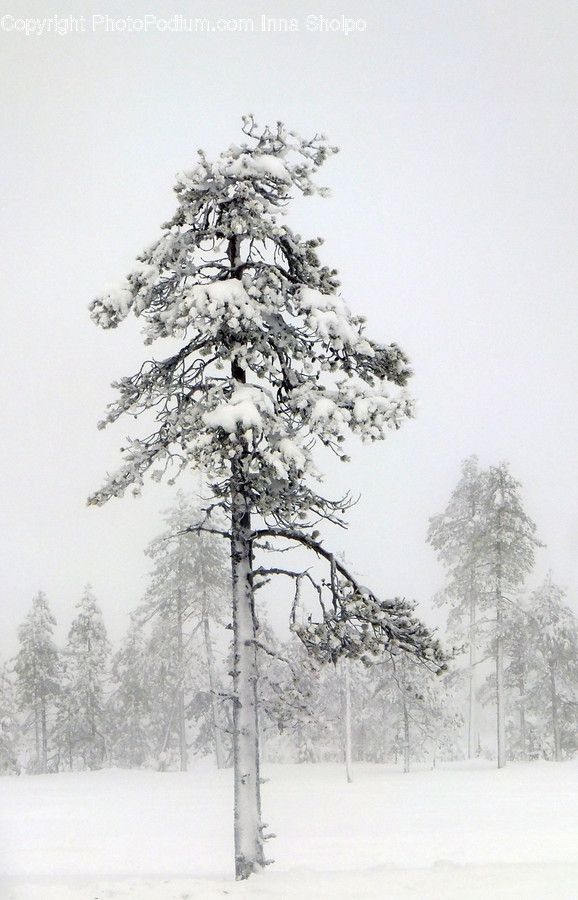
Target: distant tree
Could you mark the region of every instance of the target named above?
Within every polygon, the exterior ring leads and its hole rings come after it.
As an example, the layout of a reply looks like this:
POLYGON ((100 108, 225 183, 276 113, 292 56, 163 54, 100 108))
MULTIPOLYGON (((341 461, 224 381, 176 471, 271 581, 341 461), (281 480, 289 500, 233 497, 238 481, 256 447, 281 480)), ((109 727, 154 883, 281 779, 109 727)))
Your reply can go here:
POLYGON ((32 765, 33 770, 42 773, 48 772, 49 718, 59 691, 58 652, 52 636, 56 622, 50 610, 46 596, 43 592, 39 592, 32 601, 32 608, 19 628, 18 633, 20 649, 15 659, 14 668, 17 680, 16 685, 19 708, 26 714, 34 729, 34 739, 35 755, 32 765))
MULTIPOLYGON (((509 753, 511 758, 527 759, 534 754, 532 735, 535 731, 532 724, 535 720, 530 699, 536 677, 536 664, 535 623, 529 615, 526 607, 516 604, 510 604, 506 607, 503 625, 504 649, 506 662, 504 673, 505 694, 510 701, 510 720, 507 724, 509 753)), ((495 679, 492 679, 491 695, 495 697, 495 679)))
POLYGON ((105 686, 108 675, 110 647, 102 615, 91 588, 87 586, 80 601, 75 605, 79 611, 71 626, 66 646, 62 655, 63 674, 58 717, 59 731, 70 769, 79 764, 84 769, 98 769, 107 760, 109 752, 108 745, 105 686))
POLYGON ((172 768, 176 763, 183 772, 187 769, 186 698, 190 692, 192 673, 189 663, 193 657, 193 650, 190 643, 185 647, 183 636, 180 630, 180 623, 176 623, 166 616, 161 616, 152 623, 147 649, 147 678, 153 694, 152 716, 155 727, 155 756, 158 768, 162 770, 172 768))
POLYGON ((495 604, 495 646, 498 754, 498 768, 506 765, 506 734, 504 664, 504 620, 507 606, 514 603, 526 577, 534 566, 534 550, 540 544, 535 535, 536 527, 523 508, 519 483, 511 476, 507 463, 496 467, 490 467, 486 480, 484 501, 484 532, 482 566, 486 597, 495 604))
POLYGON ((535 708, 540 706, 540 699, 548 711, 548 715, 552 754, 555 760, 561 760, 565 751, 569 756, 577 749, 576 732, 578 721, 578 619, 566 603, 564 591, 552 581, 552 576, 548 575, 544 582, 530 597, 528 613, 531 624, 532 646, 534 650, 534 681, 530 699, 535 708))
POLYGON ((480 614, 488 605, 483 576, 484 504, 484 474, 480 471, 477 457, 473 456, 462 463, 462 476, 449 501, 444 513, 430 518, 427 540, 434 548, 447 573, 447 583, 436 599, 439 605, 446 604, 451 606, 448 622, 448 631, 459 640, 464 640, 469 648, 468 743, 468 758, 474 758, 478 748, 477 702, 480 631, 480 614))
POLYGON ((374 697, 381 697, 385 704, 384 728, 389 735, 388 754, 395 758, 402 757, 405 774, 409 772, 411 761, 422 761, 430 758, 434 764, 439 758, 452 759, 460 756, 456 743, 458 732, 463 726, 463 719, 459 711, 455 673, 449 673, 439 678, 406 654, 386 660, 375 668, 374 679, 374 697))
POLYGON ((0 667, 0 775, 18 774, 20 771, 19 756, 21 737, 21 731, 19 721, 15 688, 9 674, 7 665, 0 667))
MULTIPOLYGON (((155 562, 144 601, 138 613, 144 620, 159 617, 170 623, 174 642, 176 725, 179 733, 180 763, 181 771, 187 768, 186 710, 185 684, 193 652, 199 657, 192 639, 198 634, 205 658, 208 697, 210 702, 213 742, 218 768, 224 766, 224 752, 219 697, 222 691, 216 667, 211 626, 223 621, 224 611, 230 607, 231 586, 228 560, 223 540, 217 535, 188 529, 204 517, 199 503, 188 499, 179 490, 176 505, 165 513, 166 530, 148 546, 146 553, 155 562)), ((206 686, 197 684, 195 689, 200 690, 206 686)))
POLYGON ((154 681, 150 677, 150 647, 144 627, 139 619, 134 616, 121 645, 112 657, 111 666, 112 689, 109 704, 109 718, 111 733, 111 756, 115 765, 130 768, 136 768, 154 765, 157 722, 154 711, 159 698, 155 691, 154 681))
POLYGON ((311 450, 318 441, 345 458, 343 443, 349 430, 367 441, 383 439, 412 414, 413 405, 402 390, 411 372, 399 346, 378 344, 364 336, 362 319, 351 314, 338 294, 337 273, 320 264, 316 252, 320 240, 304 240, 279 219, 294 191, 307 195, 322 193, 311 177, 333 150, 322 136, 305 141, 282 125, 260 132, 251 116, 244 118, 245 144, 230 147, 213 163, 201 151, 197 167, 179 176, 176 191, 180 206, 159 240, 141 255, 137 266, 119 288, 106 291, 92 303, 92 319, 103 328, 114 328, 132 312, 144 320, 147 345, 160 338, 171 338, 170 358, 145 362, 136 374, 119 381, 119 399, 111 405, 105 423, 115 422, 121 415, 156 417, 156 425, 146 438, 129 442, 124 464, 89 501, 100 504, 132 487, 139 493, 146 471, 159 480, 173 463, 200 468, 206 475, 213 501, 228 516, 229 530, 195 522, 193 528, 223 532, 229 541, 232 569, 234 761, 235 773, 235 872, 243 879, 266 864, 260 796, 256 623, 254 608, 254 561, 257 548, 270 540, 308 548, 329 565, 327 602, 319 609, 319 620, 296 630, 310 650, 325 658, 381 652, 393 642, 435 664, 442 658, 428 631, 415 620, 412 607, 400 600, 380 601, 320 544, 315 528, 320 519, 336 522, 347 501, 329 502, 313 488, 318 475, 311 450))
POLYGON ((260 608, 257 635, 258 645, 260 713, 259 721, 263 754, 269 761, 284 762, 312 762, 318 759, 316 746, 322 743, 328 729, 319 701, 321 677, 319 671, 321 667, 308 656, 302 643, 292 634, 284 641, 280 640, 270 623, 265 608, 260 608))
POLYGON ((496 688, 498 767, 506 764, 506 730, 504 664, 505 619, 507 608, 515 602, 526 577, 534 565, 534 549, 541 545, 535 536, 536 527, 524 510, 520 493, 520 484, 512 477, 506 464, 491 467, 486 471, 479 471, 477 461, 474 457, 464 462, 462 478, 444 514, 431 519, 428 538, 449 573, 448 585, 440 596, 440 601, 454 604, 448 625, 462 624, 467 615, 469 619, 466 634, 470 648, 470 678, 469 755, 475 753, 475 714, 472 710, 475 703, 475 667, 477 663, 477 641, 483 627, 487 633, 490 624, 490 650, 496 662, 496 688), (484 611, 484 620, 478 618, 479 609, 484 611))

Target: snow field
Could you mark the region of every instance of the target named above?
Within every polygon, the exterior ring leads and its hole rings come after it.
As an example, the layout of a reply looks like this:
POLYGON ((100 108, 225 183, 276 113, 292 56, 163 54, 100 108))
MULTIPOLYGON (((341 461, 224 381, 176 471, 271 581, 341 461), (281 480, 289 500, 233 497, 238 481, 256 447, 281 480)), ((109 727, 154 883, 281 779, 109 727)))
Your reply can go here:
POLYGON ((336 765, 265 765, 263 796, 264 817, 278 837, 266 845, 276 864, 247 882, 234 883, 232 871, 232 772, 216 770, 205 760, 186 773, 108 770, 102 772, 0 778, 0 900, 104 900, 128 897, 143 900, 211 900, 218 897, 335 900, 409 900, 576 900, 578 893, 578 762, 513 764, 498 772, 491 763, 447 764, 438 769, 402 773, 392 766, 355 765, 353 784, 347 785, 343 768, 336 765))

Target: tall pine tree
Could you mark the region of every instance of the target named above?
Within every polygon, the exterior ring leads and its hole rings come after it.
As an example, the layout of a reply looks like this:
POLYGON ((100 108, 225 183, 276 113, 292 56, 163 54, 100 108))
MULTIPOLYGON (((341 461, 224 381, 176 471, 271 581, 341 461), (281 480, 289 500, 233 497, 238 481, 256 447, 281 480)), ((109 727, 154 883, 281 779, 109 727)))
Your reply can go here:
POLYGON ((34 746, 35 754, 31 767, 34 772, 47 773, 49 765, 49 722, 59 690, 58 652, 52 637, 56 622, 50 610, 46 596, 42 591, 33 598, 32 609, 18 629, 20 649, 15 659, 14 668, 17 678, 17 693, 20 710, 28 714, 34 730, 34 746))
POLYGON ((158 699, 155 692, 155 685, 150 676, 150 646, 142 623, 138 617, 133 615, 129 628, 121 645, 112 658, 111 665, 111 696, 109 702, 109 717, 113 760, 115 765, 128 768, 135 768, 153 765, 155 758, 155 733, 157 725, 154 714, 155 703, 158 699))
POLYGON ((578 620, 566 602, 563 590, 553 582, 549 574, 543 584, 532 593, 529 603, 528 615, 531 625, 530 630, 534 654, 533 681, 530 699, 537 713, 542 708, 549 726, 551 754, 556 761, 562 760, 564 753, 570 754, 576 750, 578 743, 576 735, 578 726, 578 620))
POLYGON ((21 739, 21 732, 18 714, 15 686, 9 674, 7 664, 0 668, 0 775, 18 774, 20 772, 19 755, 21 739))
POLYGON ((520 492, 520 484, 512 476, 506 463, 490 468, 486 478, 483 511, 484 526, 483 543, 483 575, 487 600, 495 605, 495 632, 496 689, 497 723, 498 768, 506 765, 506 727, 504 665, 504 622, 508 605, 516 602, 526 577, 534 567, 534 552, 539 543, 535 536, 536 526, 524 510, 520 492))
POLYGON ((79 611, 71 626, 66 647, 62 656, 64 673, 62 691, 59 704, 59 733, 70 769, 77 765, 83 768, 96 769, 101 767, 109 756, 106 714, 106 685, 110 648, 102 615, 91 588, 87 586, 77 607, 79 611))
POLYGON ((495 657, 498 767, 506 765, 506 732, 504 662, 505 634, 505 619, 509 605, 516 603, 526 576, 534 566, 534 552, 539 543, 535 536, 536 527, 523 508, 519 483, 512 476, 506 463, 492 467, 485 471, 480 470, 474 456, 463 464, 462 477, 444 513, 431 519, 428 538, 448 572, 448 583, 439 600, 453 605, 449 625, 459 623, 464 630, 470 646, 470 709, 469 752, 471 756, 475 745, 475 714, 472 710, 475 703, 475 667, 477 663, 477 643, 481 627, 491 626, 489 641, 491 654, 495 657), (485 612, 484 622, 477 619, 480 608, 485 612))
POLYGON ((453 637, 464 641, 469 649, 468 679, 469 683, 468 708, 468 759, 476 756, 478 745, 477 705, 479 651, 480 647, 480 615, 488 605, 484 589, 482 558, 482 550, 485 524, 482 512, 484 503, 484 474, 480 471, 477 457, 473 456, 462 463, 462 477, 452 494, 444 512, 430 519, 427 539, 437 553, 438 558, 447 570, 447 581, 443 590, 436 598, 438 604, 449 604, 451 609, 448 619, 448 628, 453 637))
POLYGON ((260 794, 256 636, 253 577, 254 559, 258 544, 276 539, 307 547, 328 563, 330 600, 320 611, 320 621, 298 631, 307 645, 321 656, 380 652, 394 640, 409 652, 434 658, 437 651, 428 631, 413 618, 413 607, 399 600, 381 601, 359 586, 353 575, 322 546, 312 528, 321 519, 336 521, 346 503, 329 501, 314 489, 318 475, 311 452, 318 440, 344 459, 343 443, 348 430, 369 441, 380 440, 398 428, 412 412, 412 404, 403 390, 411 372, 405 355, 396 344, 380 344, 365 337, 362 318, 352 315, 339 295, 336 272, 320 264, 316 251, 321 240, 304 240, 280 220, 293 193, 324 194, 311 177, 334 150, 322 136, 306 141, 280 124, 260 131, 251 116, 244 118, 245 143, 231 146, 213 163, 200 151, 197 166, 179 176, 176 188, 178 208, 159 239, 143 253, 123 284, 97 297, 91 306, 93 320, 103 328, 114 328, 132 312, 145 321, 145 343, 170 337, 170 357, 145 362, 136 374, 118 381, 119 398, 110 406, 105 425, 125 414, 157 420, 147 437, 129 441, 122 466, 90 500, 98 505, 132 487, 139 492, 146 472, 160 480, 168 468, 194 466, 205 474, 214 501, 228 517, 233 587, 235 826, 235 867, 237 878, 245 878, 265 864, 260 794))

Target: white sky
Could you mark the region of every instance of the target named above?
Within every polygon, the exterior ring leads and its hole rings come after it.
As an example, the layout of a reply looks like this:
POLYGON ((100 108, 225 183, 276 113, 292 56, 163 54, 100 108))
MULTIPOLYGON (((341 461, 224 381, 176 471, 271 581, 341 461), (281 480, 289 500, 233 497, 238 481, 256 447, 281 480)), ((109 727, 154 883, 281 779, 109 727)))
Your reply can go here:
POLYGON ((145 356, 136 321, 107 334, 90 323, 86 305, 106 284, 119 281, 176 207, 171 191, 176 172, 193 164, 198 146, 213 154, 241 139, 240 116, 252 111, 262 125, 280 120, 307 136, 323 130, 342 150, 319 174, 334 196, 300 202, 287 222, 306 236, 324 235, 323 262, 340 269, 343 294, 353 311, 367 315, 369 336, 402 344, 416 368, 412 388, 421 404, 419 417, 381 446, 353 446, 353 463, 330 468, 327 493, 362 492, 348 532, 327 536, 378 594, 417 598, 427 620, 431 599, 444 576, 425 540, 428 518, 444 509, 466 456, 477 452, 483 465, 509 460, 543 542, 532 584, 551 570, 578 612, 577 364, 578 212, 578 5, 573 1, 408 0, 375 4, 240 3, 172 4, 7 2, 3 17, 86 16, 85 33, 28 35, 11 30, 13 19, 0 19, 2 114, 0 207, 2 350, 0 361, 2 408, 0 543, 2 557, 0 659, 15 652, 17 628, 38 589, 46 591, 64 637, 86 581, 93 584, 112 637, 119 638, 146 585, 144 547, 163 527, 159 512, 171 504, 171 491, 151 484, 141 500, 112 501, 103 509, 87 508, 84 501, 119 460, 118 450, 127 433, 139 434, 139 423, 126 421, 104 434, 96 430, 116 377, 132 373, 145 356), (185 15, 254 18, 255 33, 92 32, 92 14, 121 17, 185 15), (342 15, 365 20, 366 30, 351 34, 306 31, 307 15, 342 15), (301 30, 286 35, 260 32, 260 15, 296 17, 301 30))

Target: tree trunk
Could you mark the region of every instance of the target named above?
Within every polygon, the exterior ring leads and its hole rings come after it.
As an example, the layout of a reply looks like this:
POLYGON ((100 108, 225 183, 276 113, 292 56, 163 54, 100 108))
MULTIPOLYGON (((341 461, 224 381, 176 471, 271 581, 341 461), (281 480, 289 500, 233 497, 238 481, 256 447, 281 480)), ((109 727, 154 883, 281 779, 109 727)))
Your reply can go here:
POLYGON ((410 769, 410 738, 409 715, 405 691, 405 684, 401 690, 402 710, 403 714, 404 736, 403 748, 404 752, 404 773, 409 773, 410 769))
POLYGON ((520 717, 520 735, 521 757, 523 760, 527 759, 527 750, 526 746, 527 742, 526 733, 525 698, 526 690, 524 680, 522 677, 519 682, 520 702, 520 709, 519 713, 520 717))
POLYGON ((44 701, 41 710, 41 724, 42 748, 41 771, 45 774, 48 770, 48 746, 47 723, 46 705, 44 701))
POLYGON ((557 691, 555 675, 555 662, 551 660, 549 664, 550 674, 550 688, 551 698, 552 720, 554 743, 554 752, 556 761, 561 761, 561 742, 559 716, 557 691))
POLYGON ((182 601, 180 596, 178 597, 177 618, 177 642, 178 664, 178 687, 177 706, 179 738, 180 770, 187 771, 187 751, 186 728, 185 702, 184 685, 184 658, 183 635, 182 601))
POLYGON ((37 771, 40 764, 40 749, 41 745, 40 738, 40 708, 38 698, 35 699, 34 714, 35 738, 35 770, 37 771))
MULTIPOLYGON (((252 558, 250 513, 241 490, 232 496, 231 526, 232 530, 231 549, 233 597, 233 704, 234 788, 235 808, 234 815, 235 871, 236 879, 245 879, 265 865, 261 816, 257 692, 256 628, 252 579, 252 558)), ((237 478, 241 480, 241 473, 237 471, 237 478)))
POLYGON ((503 617, 501 596, 498 596, 497 609, 496 662, 496 682, 497 704, 497 736, 498 758, 498 768, 503 768, 506 764, 506 734, 505 713, 504 680, 504 656, 503 633, 503 617))
POLYGON ((70 712, 67 713, 68 722, 67 727, 67 744, 68 748, 69 768, 71 772, 73 769, 73 747, 72 728, 70 718, 70 712))
POLYGON ((470 600, 469 663, 470 661, 469 686, 469 706, 468 729, 468 757, 470 760, 476 757, 477 750, 477 711, 476 707, 477 697, 477 679, 476 666, 477 662, 476 643, 476 603, 475 598, 472 593, 470 600))
POLYGON ((213 649, 211 640, 209 618, 205 613, 203 616, 203 630, 208 671, 209 688, 211 699, 211 707, 217 769, 222 769, 225 765, 225 755, 224 751, 222 730, 220 722, 219 707, 217 695, 217 680, 215 676, 215 669, 213 649))
POLYGON ((350 665, 349 660, 345 659, 343 661, 344 680, 343 684, 344 688, 344 749, 346 776, 347 783, 352 783, 352 750, 351 727, 351 696, 350 673, 350 665))
MULTIPOLYGON (((256 625, 252 576, 253 554, 251 539, 251 507, 245 484, 243 466, 249 453, 245 446, 243 455, 232 460, 231 475, 231 546, 233 609, 233 718, 235 872, 237 880, 245 879, 265 866, 263 826, 261 819, 259 737, 258 717, 256 625)), ((230 278, 236 278, 240 275, 242 235, 236 235, 229 240, 227 253, 230 264, 230 278)), ((239 384, 246 384, 246 371, 236 360, 231 363, 231 376, 239 384)))

